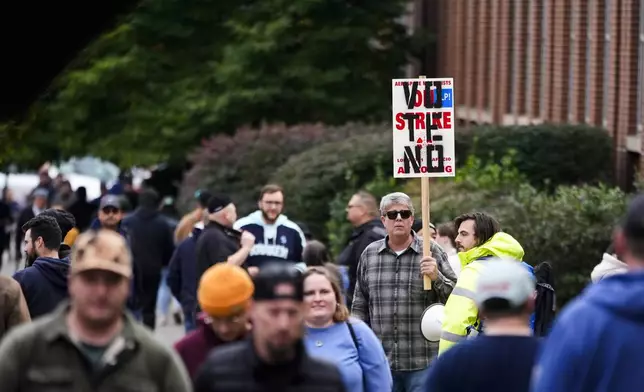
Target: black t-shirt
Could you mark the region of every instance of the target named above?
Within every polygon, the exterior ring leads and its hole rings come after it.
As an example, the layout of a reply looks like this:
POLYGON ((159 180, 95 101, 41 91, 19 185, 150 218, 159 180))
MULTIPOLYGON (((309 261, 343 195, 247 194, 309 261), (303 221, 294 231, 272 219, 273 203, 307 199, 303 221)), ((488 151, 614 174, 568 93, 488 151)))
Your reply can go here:
POLYGON ((523 336, 496 336, 482 335, 457 344, 439 357, 430 367, 425 391, 440 392, 529 392, 531 376, 540 342, 538 338, 523 336))

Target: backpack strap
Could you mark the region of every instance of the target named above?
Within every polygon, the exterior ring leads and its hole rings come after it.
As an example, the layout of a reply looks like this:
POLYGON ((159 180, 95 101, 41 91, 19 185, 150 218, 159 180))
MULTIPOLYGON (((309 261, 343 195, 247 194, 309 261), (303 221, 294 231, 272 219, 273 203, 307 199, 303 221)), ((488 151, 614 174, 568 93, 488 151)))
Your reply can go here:
POLYGON ((353 327, 349 321, 346 321, 346 324, 348 328, 353 342, 355 346, 358 351, 358 355, 359 353, 359 345, 358 341, 357 336, 353 327))
POLYGON ((363 371, 362 376, 362 380, 363 388, 366 383, 365 378, 364 369, 362 369, 362 363, 360 360, 360 350, 356 332, 351 323, 348 319, 346 322, 345 322, 348 328, 353 342, 356 348, 358 355, 358 363, 363 371))

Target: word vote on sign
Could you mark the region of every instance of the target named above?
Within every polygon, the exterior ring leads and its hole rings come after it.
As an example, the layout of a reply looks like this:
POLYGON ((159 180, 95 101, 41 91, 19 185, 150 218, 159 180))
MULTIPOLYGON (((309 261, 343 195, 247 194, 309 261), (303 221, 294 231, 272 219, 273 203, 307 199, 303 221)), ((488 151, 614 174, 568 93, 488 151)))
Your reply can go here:
POLYGON ((401 178, 430 177, 455 177, 455 154, 454 131, 453 125, 454 115, 453 78, 427 79, 393 79, 392 84, 393 139, 393 161, 394 177, 401 178))

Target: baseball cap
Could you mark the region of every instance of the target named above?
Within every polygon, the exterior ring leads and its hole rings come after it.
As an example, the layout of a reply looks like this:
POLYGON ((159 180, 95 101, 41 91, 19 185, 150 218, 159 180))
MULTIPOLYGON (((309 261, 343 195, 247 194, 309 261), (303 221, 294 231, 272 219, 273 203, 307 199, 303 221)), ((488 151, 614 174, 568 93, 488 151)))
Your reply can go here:
POLYGON ((43 188, 38 188, 34 190, 33 195, 35 197, 42 197, 46 198, 49 196, 49 192, 47 189, 43 188))
POLYGON ((206 270, 200 280, 198 291, 198 299, 201 309, 209 315, 213 317, 225 317, 234 315, 244 310, 249 306, 254 290, 254 286, 249 274, 240 267, 227 263, 218 263, 206 270))
POLYGON ((71 275, 91 270, 101 270, 113 272, 127 278, 132 277, 132 264, 131 255, 124 239, 121 235, 111 230, 104 229, 97 231, 88 231, 79 235, 75 242, 72 252, 71 261, 71 275))
POLYGON ((475 295, 475 301, 480 310, 485 308, 489 300, 502 300, 494 302, 504 304, 501 309, 496 306, 494 310, 509 310, 520 307, 528 301, 534 294, 536 286, 535 280, 531 273, 522 265, 520 261, 503 259, 489 259, 485 263, 478 280, 475 295))
POLYGON ((101 198, 100 205, 100 209, 102 209, 106 207, 112 207, 116 208, 121 209, 121 201, 118 195, 106 195, 101 198))
POLYGON ((208 211, 210 214, 215 213, 220 211, 233 202, 227 195, 223 194, 215 194, 209 199, 208 204, 208 211))
POLYGON ((622 227, 625 237, 632 239, 640 239, 644 238, 644 194, 640 194, 633 199, 630 203, 622 223, 622 227))
POLYGON ((301 271, 296 268, 296 263, 281 261, 279 262, 272 262, 265 264, 253 278, 253 282, 255 286, 253 297, 255 301, 285 299, 291 299, 299 302, 303 301, 304 295, 303 275, 301 271))
POLYGON ((206 190, 201 190, 201 189, 196 191, 194 196, 197 200, 201 206, 206 207, 204 206, 208 206, 209 201, 212 196, 212 194, 206 190))

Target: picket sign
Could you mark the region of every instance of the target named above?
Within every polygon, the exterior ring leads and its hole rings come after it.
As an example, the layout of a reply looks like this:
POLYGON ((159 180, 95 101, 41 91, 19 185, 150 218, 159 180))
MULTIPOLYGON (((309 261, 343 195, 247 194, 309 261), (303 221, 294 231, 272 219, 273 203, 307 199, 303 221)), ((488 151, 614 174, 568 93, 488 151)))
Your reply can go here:
MULTIPOLYGON (((430 177, 455 177, 454 113, 453 78, 444 78, 428 79, 423 75, 416 79, 392 79, 393 144, 393 170, 395 178, 421 178, 421 200, 423 243, 423 257, 431 256, 431 237, 429 229, 430 217, 430 177)), ((431 278, 424 276, 424 290, 432 290, 431 278)))

